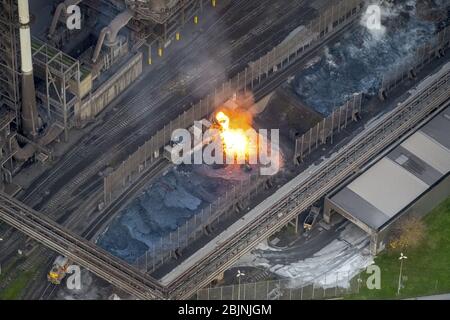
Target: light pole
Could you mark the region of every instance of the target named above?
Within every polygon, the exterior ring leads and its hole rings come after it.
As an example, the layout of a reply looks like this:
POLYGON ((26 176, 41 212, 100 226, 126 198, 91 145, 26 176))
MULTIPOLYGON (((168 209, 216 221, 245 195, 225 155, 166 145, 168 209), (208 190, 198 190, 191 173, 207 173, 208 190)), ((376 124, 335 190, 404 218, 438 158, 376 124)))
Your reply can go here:
POLYGON ((238 300, 240 300, 240 289, 241 277, 245 276, 245 274, 239 270, 238 269, 236 277, 238 278, 238 300))
POLYGON ((399 275, 398 288, 397 295, 401 294, 400 293, 402 274, 402 272, 403 260, 407 259, 407 256, 403 255, 403 253, 401 253, 399 258, 400 262, 400 271, 399 275))

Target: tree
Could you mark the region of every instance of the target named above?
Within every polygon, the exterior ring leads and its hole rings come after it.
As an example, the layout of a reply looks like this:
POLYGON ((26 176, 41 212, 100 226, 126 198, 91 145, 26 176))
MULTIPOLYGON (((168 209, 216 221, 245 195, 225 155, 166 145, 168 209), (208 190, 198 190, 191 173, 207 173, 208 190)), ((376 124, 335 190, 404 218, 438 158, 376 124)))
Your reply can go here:
POLYGON ((390 248, 396 250, 404 250, 408 248, 415 248, 421 243, 424 238, 426 230, 426 225, 419 219, 414 217, 410 217, 405 219, 400 219, 394 228, 392 236, 390 243, 390 248))

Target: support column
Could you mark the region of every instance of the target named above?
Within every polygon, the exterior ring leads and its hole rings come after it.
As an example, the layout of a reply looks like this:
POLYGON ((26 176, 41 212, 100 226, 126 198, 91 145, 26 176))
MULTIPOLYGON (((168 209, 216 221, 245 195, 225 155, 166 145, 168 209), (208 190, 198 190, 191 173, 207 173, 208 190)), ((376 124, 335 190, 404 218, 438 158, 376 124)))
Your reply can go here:
POLYGON ((330 224, 331 220, 331 210, 329 202, 327 198, 325 198, 324 204, 323 219, 325 223, 330 224))
POLYGON ((378 252, 378 237, 377 233, 372 233, 370 237, 370 252, 372 255, 376 255, 378 252))
POLYGON ((22 127, 24 134, 33 139, 37 135, 38 117, 36 103, 36 97, 34 80, 33 75, 32 55, 31 48, 31 40, 29 24, 30 21, 29 16, 29 9, 28 0, 18 0, 20 31, 21 64, 22 80, 22 127))

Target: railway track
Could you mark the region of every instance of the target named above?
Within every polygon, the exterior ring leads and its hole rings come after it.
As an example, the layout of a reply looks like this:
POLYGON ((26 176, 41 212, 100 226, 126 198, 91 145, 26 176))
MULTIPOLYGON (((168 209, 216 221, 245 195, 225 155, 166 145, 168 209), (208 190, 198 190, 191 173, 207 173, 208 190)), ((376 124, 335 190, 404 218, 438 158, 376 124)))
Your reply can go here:
MULTIPOLYGON (((148 182, 148 180, 154 177, 168 167, 168 163, 163 159, 155 163, 154 163, 150 169, 146 171, 139 181, 130 188, 101 213, 81 234, 82 238, 93 241, 103 227, 118 211, 130 198, 130 194, 134 194, 148 182)), ((57 292, 58 286, 48 283, 39 295, 38 300, 49 300, 53 298, 55 293, 57 292)), ((50 270, 51 267, 56 255, 51 251, 47 251, 48 258, 45 263, 46 269, 50 270)))
MULTIPOLYGON (((126 107, 120 109, 120 114, 100 129, 107 131, 107 135, 93 131, 90 135, 94 139, 87 139, 89 143, 84 145, 80 148, 72 150, 57 166, 51 173, 33 189, 37 191, 40 191, 64 173, 75 169, 79 161, 89 161, 90 159, 87 153, 90 145, 97 145, 117 138, 119 128, 126 128, 135 123, 131 122, 141 117, 152 106, 148 106, 140 109, 142 113, 134 113, 134 117, 128 118, 127 121, 120 121, 122 115, 131 113, 127 106, 140 105, 146 98, 150 98, 150 94, 139 97, 143 100, 130 100, 126 107)), ((109 164, 110 160, 103 157, 93 165, 78 173, 75 180, 70 184, 70 188, 65 186, 57 193, 56 197, 52 197, 45 207, 45 212, 50 216, 54 216, 56 212, 64 211, 68 208, 75 206, 83 197, 87 197, 91 192, 94 193, 100 191, 101 187, 100 179, 94 180, 87 184, 83 185, 87 180, 104 168, 109 164), (80 186, 84 186, 84 190, 76 195, 73 195, 74 190, 82 188, 80 186), (73 196, 69 197, 71 193, 73 196)), ((241 57, 228 69, 230 70, 235 69, 248 61, 252 55, 257 55, 266 50, 267 46, 271 46, 272 39, 266 39, 257 45, 252 51, 241 57)), ((146 128, 141 128, 138 133, 123 140, 118 145, 114 145, 112 154, 118 153, 127 148, 131 140, 135 140, 146 128)), ((222 29, 222 34, 230 33, 237 31, 241 25, 248 21, 260 11, 254 11, 253 15, 245 15, 238 23, 232 24, 230 28, 222 29)), ((34 192, 31 190, 24 195, 23 200, 29 203, 35 203, 39 200, 40 196, 39 192, 34 192)), ((290 22, 279 33, 285 32, 291 28, 296 27, 296 19, 291 19, 296 10, 290 10, 287 17, 290 22)), ((230 46, 228 50, 222 53, 222 56, 226 56, 232 51, 248 39, 244 36, 230 46)), ((258 35, 269 29, 271 24, 266 22, 255 31, 258 35)), ((301 6, 304 1, 298 1, 290 8, 295 9, 301 6)), ((178 59, 180 66, 189 58, 186 54, 182 59, 178 59)), ((312 14, 312 10, 308 10, 303 13, 302 18, 312 14)), ((214 41, 206 42, 208 50, 212 48, 214 41)), ((180 105, 184 104, 190 97, 185 97, 180 101, 180 105)), ((65 224, 66 217, 61 217, 58 221, 65 224)), ((242 5, 236 7, 236 11, 244 9, 242 5)), ((170 77, 170 72, 165 72, 163 77, 170 77)), ((161 117, 153 120, 153 123, 161 121, 161 117)), ((158 100, 154 104, 162 104, 163 100, 158 100)), ((71 223, 74 219, 68 219, 67 224, 71 223)), ((208 30, 213 31, 214 24, 208 30)), ((96 225, 99 223, 97 219, 93 224, 96 225)), ((203 70, 207 70, 208 66, 205 66, 203 70)), ((215 36, 221 32, 215 32, 215 36)), ((202 77, 201 73, 198 78, 202 77)), ((263 8, 263 4, 259 7, 263 8)))
POLYGON ((70 232, 46 217, 41 215, 17 200, 0 192, 0 218, 12 226, 28 235, 28 236, 67 257, 72 261, 84 267, 103 279, 140 299, 165 299, 164 289, 156 280, 143 274, 138 270, 119 259, 115 257, 88 241, 70 232))
POLYGON ((415 94, 395 109, 373 123, 333 157, 327 160, 307 175, 301 174, 295 179, 295 185, 290 186, 287 193, 268 198, 266 203, 261 206, 262 212, 239 232, 234 234, 226 241, 219 245, 209 254, 185 271, 165 288, 155 279, 149 277, 86 240, 63 228, 50 219, 41 215, 13 198, 0 192, 0 218, 12 226, 91 271, 107 281, 140 299, 161 299, 168 298, 177 299, 188 298, 196 292, 197 288, 205 285, 219 273, 231 266, 237 259, 323 196, 354 174, 356 170, 368 162, 401 137, 415 131, 416 127, 448 105, 450 101, 450 63, 448 63, 434 78, 416 89, 415 94))
MULTIPOLYGON (((108 152, 113 155, 122 154, 133 144, 137 147, 141 135, 154 132, 158 129, 157 124, 170 119, 167 115, 178 114, 181 108, 189 105, 192 96, 170 98, 170 94, 163 96, 157 93, 161 84, 174 77, 173 73, 164 66, 164 61, 172 60, 176 62, 170 65, 179 71, 189 61, 192 49, 180 52, 169 52, 161 65, 151 72, 160 74, 159 78, 151 81, 148 85, 153 90, 141 90, 116 111, 113 117, 108 119, 103 123, 95 125, 90 131, 87 137, 82 139, 76 148, 69 150, 42 179, 39 179, 21 195, 21 200, 31 206, 41 210, 50 217, 65 225, 73 225, 77 217, 66 210, 78 207, 80 202, 91 201, 89 196, 100 192, 102 187, 101 176, 95 179, 95 175, 113 162, 115 158, 105 156, 108 152), (151 117, 147 116, 156 105, 164 110, 151 117), (129 128, 140 128, 134 134, 130 134, 129 128), (71 181, 76 172, 77 178, 71 181), (92 149, 96 155, 92 157, 92 149)), ((222 42, 227 39, 227 35, 234 34, 244 27, 250 20, 245 13, 256 9, 259 14, 262 9, 266 10, 271 1, 267 1, 258 3, 249 1, 236 2, 194 41, 196 47, 200 47, 207 51, 216 51, 215 42, 222 42), (240 19, 236 22, 235 15, 240 15, 240 19), (224 29, 223 25, 229 26, 224 29)), ((263 53, 273 46, 272 42, 279 38, 282 33, 286 34, 310 14, 315 14, 311 9, 299 14, 294 10, 304 5, 305 1, 289 2, 285 9, 289 9, 285 19, 278 21, 280 26, 272 36, 261 41, 248 52, 240 56, 227 69, 227 73, 231 73, 246 64, 252 57, 256 57, 263 53)), ((205 64, 200 74, 189 83, 199 83, 196 90, 224 79, 222 75, 217 75, 208 81, 198 82, 198 79, 204 78, 207 70, 211 65, 205 64)), ((245 35, 223 50, 219 50, 218 58, 221 59, 229 55, 241 45, 250 39, 245 35)), ((12 253, 17 249, 15 244, 21 239, 21 233, 13 232, 8 239, 8 250, 12 253)), ((265 21, 263 25, 254 30, 255 34, 259 36, 276 24, 265 21)))
MULTIPOLYGON (((70 189, 66 188, 59 193, 58 196, 51 199, 46 207, 48 212, 53 213, 63 210, 75 204, 80 200, 79 197, 84 195, 83 193, 76 195, 67 202, 67 197, 74 189, 79 188, 88 179, 97 173, 109 163, 109 159, 101 158, 96 164, 81 172, 73 182, 70 189), (64 206, 59 204, 64 202, 64 206)), ((48 184, 52 178, 58 177, 64 169, 70 168, 71 169, 76 168, 76 163, 70 160, 72 156, 86 161, 90 158, 85 155, 89 145, 96 145, 99 143, 105 143, 114 137, 115 139, 119 135, 118 131, 110 130, 107 135, 97 135, 94 133, 95 138, 82 148, 74 151, 61 163, 60 171, 57 169, 53 171, 53 175, 40 183, 38 188, 48 184)), ((131 142, 128 139, 135 141, 138 134, 123 140, 119 145, 115 145, 113 151, 121 151, 128 147, 131 142)), ((133 123, 121 121, 118 125, 114 121, 108 124, 114 128, 127 128, 133 123)), ((96 180, 87 185, 86 193, 97 190, 101 187, 96 180)), ((26 202, 36 200, 34 193, 28 193, 24 198, 26 202)), ((134 121, 151 108, 151 107, 142 110, 142 114, 138 114, 133 118, 128 119, 128 121, 134 121)), ((153 120, 152 124, 159 122, 164 116, 153 120)), ((163 97, 154 104, 164 104, 163 97)), ((133 105, 137 102, 142 104, 142 101, 132 101, 129 103, 133 105)), ((230 68, 239 67, 239 61, 230 68)), ((181 100, 180 104, 189 99, 187 97, 181 100)), ((170 99, 166 98, 167 103, 170 99)), ((37 198, 41 197, 37 194, 37 198)), ((123 113, 127 113, 125 110, 123 113)), ((146 130, 145 128, 140 130, 146 130)))
MULTIPOLYGON (((90 133, 88 137, 81 142, 82 145, 69 151, 62 160, 58 162, 46 177, 26 191, 21 200, 31 206, 41 210, 61 223, 66 224, 66 219, 70 218, 69 214, 57 218, 60 214, 70 208, 78 207, 79 203, 86 200, 90 193, 94 194, 100 192, 102 187, 101 177, 91 180, 100 171, 107 167, 115 159, 107 155, 124 154, 125 150, 138 141, 140 136, 156 131, 147 129, 161 122, 166 118, 166 114, 177 114, 182 106, 186 106, 191 99, 190 95, 185 97, 175 103, 171 103, 170 94, 157 100, 152 97, 152 91, 141 91, 115 114, 114 118, 108 121, 107 125, 102 124, 90 133), (144 125, 142 118, 155 105, 170 105, 166 113, 153 118, 144 125), (118 128, 130 128, 141 127, 133 134, 127 134, 126 139, 120 139, 121 133, 118 128), (70 181, 73 171, 77 172, 75 180, 63 186, 53 186, 59 180, 70 181), (96 146, 95 152, 103 155, 98 160, 88 156, 93 144, 96 146), (42 191, 46 190, 53 195, 46 205, 42 198, 42 191), (93 163, 80 171, 75 171, 82 161, 93 163), (98 152, 97 146, 113 145, 112 149, 102 152, 98 152), (145 104, 145 101, 153 101, 153 104, 145 104), (123 120, 124 115, 128 116, 127 120, 123 120), (81 192, 75 191, 83 188, 81 192), (138 107, 138 111, 132 110, 138 107)), ((220 18, 209 27, 206 33, 213 33, 216 38, 234 32, 243 26, 250 19, 245 15, 236 23, 230 23, 232 27, 214 30, 218 24, 223 23, 226 18, 230 18, 237 12, 249 10, 249 2, 239 2, 229 14, 220 18)), ((314 14, 313 10, 307 10, 293 20, 297 8, 304 4, 304 1, 291 2, 289 13, 285 18, 288 22, 284 28, 276 33, 275 38, 279 37, 279 33, 285 33, 296 27, 301 18, 305 19, 310 15, 314 14)), ((229 67, 227 72, 237 69, 251 60, 252 56, 258 56, 272 46, 273 37, 262 41, 249 52, 237 59, 234 64, 229 67)), ((226 51, 222 51, 221 57, 227 56, 242 43, 242 38, 232 44, 226 51)), ((198 44, 208 50, 214 49, 214 43, 209 36, 204 43, 198 44)), ((189 53, 176 60, 180 69, 189 58, 189 53)), ((197 89, 207 86, 211 82, 216 82, 221 79, 220 74, 213 79, 200 84, 197 89)), ((267 22, 255 32, 259 35, 268 30, 271 24, 267 22)), ((163 74, 162 82, 170 78, 171 73, 166 70, 163 74)), ((202 70, 204 74, 210 65, 205 65, 202 70)), ((199 74, 197 78, 204 78, 203 74, 199 74)), ((263 2, 258 8, 265 8, 263 2)), ((67 224, 71 223, 74 219, 73 217, 67 224)), ((199 80, 193 78, 191 82, 199 80)))
MULTIPOLYGON (((31 206, 44 211, 50 216, 55 217, 61 212, 71 207, 75 207, 89 192, 96 193, 101 190, 102 185, 100 181, 101 177, 84 186, 84 192, 77 193, 73 191, 80 188, 89 179, 108 166, 114 159, 114 155, 121 154, 146 131, 148 127, 161 122, 166 115, 154 117, 143 126, 142 119, 155 105, 170 104, 171 92, 155 100, 153 95, 154 91, 141 91, 124 105, 106 125, 102 124, 90 133, 89 137, 81 142, 82 146, 71 150, 54 167, 46 176, 34 186, 30 187, 20 199, 31 206), (62 177, 65 182, 72 178, 65 179, 67 173, 76 169, 82 161, 93 163, 76 174, 76 178, 63 187, 56 187, 51 190, 46 190, 53 195, 48 202, 42 201, 42 191, 51 186, 62 177), (92 145, 97 146, 107 145, 108 149, 112 145, 112 149, 105 151, 99 159, 92 159, 87 156, 92 149, 92 145), (142 127, 133 134, 128 133, 126 139, 120 139, 124 128, 142 127), (137 125, 135 121, 140 121, 141 125, 137 125), (153 101, 147 105, 145 101, 153 101)), ((252 2, 242 1, 236 3, 226 14, 216 19, 206 32, 215 36, 209 37, 197 46, 210 50, 214 47, 214 41, 209 41, 225 35, 229 32, 233 32, 244 24, 249 19, 245 15, 236 23, 229 23, 232 27, 226 28, 220 28, 218 32, 214 28, 237 13, 254 8, 252 2)), ((167 114, 173 113, 182 106, 187 106, 191 97, 185 96, 175 104, 171 104, 170 108, 166 108, 167 114)), ((174 74, 161 67, 155 71, 163 75, 158 79, 158 83, 167 82, 174 74), (161 73, 161 69, 166 70, 161 73)), ((190 54, 185 54, 180 58, 178 53, 175 66, 178 71, 189 59, 190 54)), ((235 42, 234 46, 228 48, 221 56, 227 55, 239 45, 235 42)), ((243 56, 231 67, 234 68, 245 59, 243 56)), ((206 86, 209 81, 204 81, 197 89, 206 86)), ((211 82, 217 82, 221 76, 216 76, 211 82)), ((158 87, 156 83, 150 83, 149 87, 158 87)), ((64 224, 65 216, 57 220, 64 224)), ((209 66, 204 65, 202 70, 203 74, 209 66)), ((255 8, 264 8, 263 3, 255 8)), ((202 77, 201 73, 198 78, 202 77)), ((195 79, 190 82, 194 83, 195 79)))
MULTIPOLYGON (((171 299, 188 299, 195 293, 197 288, 205 286, 210 282, 220 273, 232 266, 234 262, 284 225, 354 174, 358 169, 368 162, 401 137, 410 133, 426 119, 430 118, 450 104, 450 62, 440 72, 439 76, 432 83, 416 92, 414 96, 380 119, 369 128, 356 137, 352 142, 340 150, 337 155, 325 161, 311 173, 306 175, 301 174, 297 177, 298 181, 284 195, 280 195, 270 203, 261 206, 261 213, 240 232, 229 237, 227 241, 221 240, 211 253, 205 256, 184 272, 168 285, 168 294, 171 299)), ((217 242, 213 239, 211 243, 217 242)))
POLYGON ((139 178, 138 182, 134 184, 123 193, 109 206, 103 211, 99 217, 85 229, 81 236, 86 239, 90 240, 94 240, 99 231, 106 223, 109 220, 113 217, 116 212, 130 200, 131 196, 147 184, 150 179, 155 177, 162 172, 171 165, 166 159, 160 159, 148 170, 139 178))
MULTIPOLYGON (((65 209, 74 205, 84 196, 99 189, 101 184, 94 180, 90 184, 86 185, 84 191, 67 201, 67 196, 75 189, 79 188, 86 180, 106 166, 107 161, 103 157, 95 165, 90 167, 78 174, 77 178, 70 184, 71 188, 62 188, 57 197, 53 197, 49 202, 45 208, 47 213, 52 217, 52 212, 65 210, 65 209), (63 206, 57 204, 64 203, 63 206)), ((58 163, 59 167, 53 170, 51 174, 37 185, 36 189, 41 189, 49 184, 53 178, 60 176, 63 170, 67 172, 67 169, 71 169, 76 167, 76 161, 70 161, 74 157, 88 162, 89 158, 86 154, 90 145, 94 144, 97 145, 104 141, 108 141, 111 134, 116 134, 115 128, 127 128, 130 124, 123 121, 119 123, 120 116, 113 119, 115 120, 109 123, 109 127, 102 127, 102 130, 108 130, 108 136, 96 133, 90 134, 95 138, 90 140, 88 145, 85 145, 81 148, 71 151, 67 157, 58 163)), ((267 45, 271 46, 271 39, 266 39, 250 52, 243 56, 229 68, 238 68, 240 64, 246 63, 251 55, 255 55, 265 50, 267 45)), ((28 202, 33 202, 38 201, 40 195, 31 191, 24 195, 24 200, 28 202)), ((124 140, 119 145, 115 145, 113 151, 120 151, 128 146, 129 140, 135 136, 131 136, 124 140)), ((269 29, 270 23, 265 23, 263 28, 258 28, 257 33, 260 34, 269 29)), ((226 55, 241 44, 242 41, 236 41, 224 55, 226 55)), ((288 30, 294 27, 295 23, 290 22, 287 26, 288 30)), ((121 114, 131 112, 127 108, 123 108, 121 114)), ((224 30, 228 32, 235 32, 235 27, 224 30)), ((309 10, 304 13, 303 17, 310 15, 311 11, 309 10)), ((189 97, 185 97, 179 104, 183 104, 189 97)), ((302 3, 296 2, 295 8, 298 8, 302 3)), ((132 100, 129 104, 136 105, 136 100, 132 100)), ((149 107, 140 109, 145 113, 149 107)), ((137 119, 143 114, 134 114, 137 119)), ((244 16, 246 22, 249 20, 249 16, 244 16)), ((99 224, 98 220, 95 220, 94 225, 99 224)), ((170 73, 166 71, 165 76, 169 76, 170 73)), ((286 32, 286 28, 278 33, 286 32)), ((160 121, 162 119, 155 119, 154 122, 160 121)), ((233 24, 232 27, 237 26, 240 24, 233 24)), ((128 119, 133 122, 133 117, 128 119)), ((155 103, 162 103, 160 100, 155 103)), ((141 104, 142 100, 137 102, 141 104)), ((296 19, 288 19, 293 21, 296 19)), ((294 11, 290 13, 293 15, 294 11)))
MULTIPOLYGON (((134 97, 115 114, 115 117, 110 120, 105 124, 102 124, 96 127, 94 131, 90 133, 91 138, 85 139, 82 147, 73 149, 66 154, 63 160, 58 163, 56 168, 41 181, 34 189, 39 190, 49 182, 58 177, 61 173, 62 169, 66 171, 75 167, 79 162, 81 160, 86 158, 86 151, 88 151, 90 145, 97 145, 105 141, 116 138, 118 133, 149 110, 149 106, 147 106, 139 113, 127 118, 122 118, 129 112, 131 112, 131 107, 151 97, 151 95, 139 96, 140 95, 134 97), (88 144, 85 143, 87 140, 88 144), (77 159, 77 161, 72 160, 77 159)), ((22 198, 23 201, 32 205, 39 200, 40 195, 39 195, 33 190, 29 190, 22 198)), ((79 185, 79 181, 83 180, 83 176, 80 173, 74 183, 79 185)), ((164 73, 161 82, 167 81, 168 73, 164 73)), ((120 147, 120 145, 126 145, 126 141, 121 141, 118 146, 114 144, 114 148, 120 147)), ((91 170, 92 172, 88 172, 87 175, 92 174, 96 170, 91 170)), ((47 206, 52 207, 51 203, 47 206)))
POLYGON ((57 285, 50 283, 49 283, 42 293, 39 299, 40 300, 50 300, 50 299, 56 291, 58 287, 57 285))
MULTIPOLYGON (((418 90, 413 97, 376 123, 351 143, 345 147, 334 157, 326 161, 307 176, 295 188, 268 207, 242 232, 237 234, 179 277, 169 285, 168 292, 170 298, 188 298, 198 287, 206 284, 218 273, 232 265, 234 261, 284 224, 350 176, 359 168, 393 142, 410 131, 433 112, 448 104, 450 92, 449 79, 450 72, 448 63, 446 73, 425 88, 418 90)), ((155 280, 144 277, 130 266, 110 256, 88 242, 71 234, 46 218, 39 216, 29 208, 6 196, 1 195, 0 211, 2 219, 53 249, 72 258, 95 273, 99 273, 99 276, 129 292, 134 292, 141 298, 165 297, 164 295, 144 294, 138 290, 143 289, 134 280, 142 281, 154 290, 153 285, 159 290, 163 290, 155 280), (109 272, 103 273, 97 267, 99 262, 108 264, 109 272), (124 274, 134 279, 132 284, 123 279, 124 274), (118 278, 110 278, 111 274, 118 278)))
MULTIPOLYGON (((123 134, 121 131, 125 128, 132 128, 136 126, 135 121, 142 121, 142 117, 156 105, 168 104, 172 94, 167 94, 159 99, 155 100, 153 104, 144 105, 146 101, 151 100, 151 95, 144 92, 134 98, 125 106, 121 108, 119 112, 106 126, 102 126, 102 130, 108 134, 97 133, 93 133, 95 139, 91 139, 88 144, 74 151, 67 156, 64 161, 55 168, 34 190, 39 190, 51 181, 56 179, 63 171, 67 172, 71 169, 75 168, 85 157, 85 155, 91 145, 100 145, 112 141, 120 141, 119 136, 123 134), (130 112, 129 107, 145 105, 137 112, 130 112), (133 113, 125 120, 121 120, 122 115, 133 113)), ((58 210, 64 209, 71 205, 77 201, 66 201, 68 194, 73 193, 73 189, 78 187, 87 179, 101 170, 111 162, 112 158, 105 155, 88 168, 77 174, 77 178, 71 183, 70 188, 64 188, 60 191, 49 201, 45 207, 45 211, 51 214, 58 210), (64 203, 64 207, 59 206, 60 203, 64 203)), ((115 155, 120 154, 148 130, 147 128, 163 122, 165 115, 154 117, 143 127, 114 146, 110 153, 115 155)), ((38 201, 40 197, 39 192, 31 191, 21 199, 25 202, 32 205, 38 201)), ((192 97, 186 96, 170 109, 168 114, 186 104, 192 97)), ((247 61, 249 57, 243 56, 229 68, 231 69, 236 68, 241 64, 247 61)), ((249 19, 246 15, 243 20, 236 24, 229 30, 226 29, 221 32, 223 34, 236 28, 249 19)), ((242 43, 236 42, 225 52, 221 56, 226 56, 242 43)), ((186 54, 182 59, 178 59, 178 67, 182 67, 190 56, 186 54)), ((206 72, 210 66, 206 64, 197 78, 202 78, 204 72, 206 72)), ((162 82, 168 79, 171 73, 167 72, 162 76, 162 82)), ((266 47, 269 41, 265 41, 257 47, 266 47)), ((208 50, 212 48, 214 41, 211 41, 206 48, 208 50)), ((197 87, 202 89, 210 80, 197 87)), ((211 81, 216 81, 222 76, 218 76, 211 81)), ((296 7, 301 6, 299 1, 296 7)), ((194 83, 197 79, 192 80, 194 83)))

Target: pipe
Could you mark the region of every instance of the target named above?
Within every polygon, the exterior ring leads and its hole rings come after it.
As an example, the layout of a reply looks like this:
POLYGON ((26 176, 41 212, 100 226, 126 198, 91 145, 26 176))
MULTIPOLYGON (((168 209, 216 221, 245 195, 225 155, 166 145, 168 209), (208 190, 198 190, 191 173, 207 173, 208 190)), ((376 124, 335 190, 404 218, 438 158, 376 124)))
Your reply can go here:
POLYGON ((52 125, 43 136, 39 137, 35 144, 28 143, 24 147, 20 147, 16 138, 11 139, 12 150, 15 151, 13 158, 18 161, 25 161, 32 157, 39 147, 37 145, 45 147, 55 140, 62 132, 64 128, 58 125, 52 125))
POLYGON ((49 30, 48 37, 49 38, 51 38, 55 32, 57 27, 58 22, 62 12, 67 13, 67 8, 72 5, 77 5, 83 0, 65 0, 65 1, 59 4, 56 9, 54 16, 53 16, 51 25, 49 30))
POLYGON ((96 46, 94 50, 94 51, 92 60, 94 64, 97 60, 105 38, 107 33, 109 33, 109 27, 106 27, 101 30, 96 46))
POLYGON ((18 0, 18 4, 20 28, 20 38, 21 60, 22 84, 22 125, 24 134, 32 138, 36 136, 37 132, 38 116, 37 112, 35 87, 33 75, 32 55, 31 48, 31 40, 29 24, 30 21, 29 16, 29 7, 28 0, 18 0))
POLYGON ((94 52, 92 60, 95 64, 99 56, 102 47, 104 43, 106 37, 106 45, 111 46, 115 45, 117 41, 117 36, 119 32, 122 28, 126 26, 133 16, 133 14, 131 10, 128 9, 123 12, 119 14, 113 19, 109 25, 101 30, 94 52))
POLYGON ((16 138, 13 138, 12 140, 11 138, 12 150, 16 152, 13 154, 13 158, 17 161, 18 161, 22 162, 27 160, 33 156, 36 151, 36 147, 30 143, 29 143, 22 148, 19 145, 16 138))

